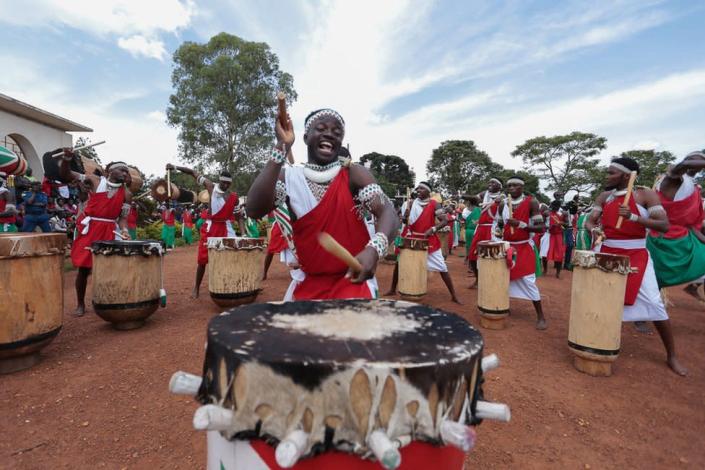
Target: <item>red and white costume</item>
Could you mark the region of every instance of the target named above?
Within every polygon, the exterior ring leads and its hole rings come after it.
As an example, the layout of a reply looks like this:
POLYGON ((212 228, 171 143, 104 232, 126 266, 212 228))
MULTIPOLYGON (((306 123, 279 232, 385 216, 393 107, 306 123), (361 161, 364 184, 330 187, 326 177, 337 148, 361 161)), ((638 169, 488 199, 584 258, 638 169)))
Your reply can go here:
MULTIPOLYGON (((536 261, 531 233, 524 228, 517 227, 511 228, 506 223, 509 218, 509 208, 505 203, 502 214, 502 218, 505 223, 503 236, 504 241, 508 241, 516 254, 516 260, 510 271, 510 277, 509 294, 510 298, 515 298, 536 301, 541 301, 540 293, 536 284, 536 261)), ((512 201, 512 218, 528 225, 531 217, 531 196, 525 195, 517 201, 512 201)))
MULTIPOLYGON (((631 267, 638 271, 628 274, 623 315, 623 321, 656 321, 667 320, 668 316, 659 292, 658 284, 652 262, 646 246, 646 228, 642 225, 624 218, 620 229, 615 228, 619 216, 618 211, 624 200, 626 191, 618 191, 609 196, 603 206, 602 225, 606 238, 600 246, 595 247, 596 251, 605 253, 629 256, 631 267)), ((629 201, 629 206, 632 213, 637 214, 643 217, 648 217, 648 211, 642 206, 638 205, 633 197, 629 201)))
POLYGON ((543 258, 547 258, 548 261, 563 262, 565 255, 565 247, 563 235, 563 228, 561 224, 564 216, 562 211, 551 211, 549 215, 548 226, 548 230, 542 237, 540 255, 543 258))
POLYGON ((365 222, 357 216, 352 195, 349 188, 349 168, 342 168, 332 180, 319 202, 316 198, 307 183, 303 167, 290 166, 285 168, 285 186, 289 204, 296 218, 292 223, 294 244, 301 269, 293 283, 297 283, 292 295, 295 300, 349 298, 374 298, 377 293, 377 284, 374 278, 360 284, 353 284, 345 275, 348 269, 347 265, 323 249, 318 242, 318 237, 321 232, 327 232, 353 255, 359 254, 371 239, 365 222))
MULTIPOLYGON (((435 225, 436 213, 438 209, 438 205, 436 201, 430 198, 424 201, 417 198, 413 202, 409 216, 408 225, 403 228, 402 237, 408 237, 425 238, 425 232, 430 229, 435 225)), ((434 232, 428 239, 428 247, 427 270, 437 272, 448 272, 447 266, 443 258, 442 254, 440 238, 434 232)), ((407 205, 406 201, 402 207, 402 214, 406 213, 407 205)))
MULTIPOLYGON (((5 225, 4 230, 8 230, 8 226, 16 223, 16 215, 11 215, 6 217, 0 217, 0 225, 5 225)), ((0 212, 4 212, 7 207, 7 200, 3 197, 0 201, 0 212)), ((3 185, 0 189, 0 196, 4 193, 10 191, 3 185)))
POLYGON ((497 224, 497 213, 499 205, 498 199, 503 194, 499 192, 492 194, 487 191, 485 191, 481 208, 481 213, 469 250, 468 259, 472 261, 477 261, 477 244, 482 241, 486 241, 495 240, 494 231, 497 224))
POLYGON ((268 245, 268 253, 275 254, 280 253, 285 250, 289 248, 286 240, 282 233, 279 223, 275 221, 273 224, 268 245))
POLYGON ((198 251, 198 265, 206 265, 208 262, 208 256, 207 241, 208 237, 236 237, 235 231, 229 221, 232 217, 233 212, 238 203, 238 197, 236 193, 232 191, 226 199, 223 192, 222 194, 216 186, 212 192, 210 200, 210 214, 201 228, 201 236, 199 240, 198 251))
POLYGON ((138 216, 138 212, 136 208, 135 207, 131 207, 127 218, 127 225, 128 229, 136 229, 137 227, 138 216))
POLYGON ((76 224, 76 235, 71 248, 71 256, 73 265, 77 267, 92 268, 92 253, 89 249, 93 242, 104 240, 113 240, 118 238, 114 232, 118 229, 117 221, 120 216, 125 199, 125 190, 124 185, 109 193, 108 180, 102 176, 95 192, 91 193, 84 209, 76 224))

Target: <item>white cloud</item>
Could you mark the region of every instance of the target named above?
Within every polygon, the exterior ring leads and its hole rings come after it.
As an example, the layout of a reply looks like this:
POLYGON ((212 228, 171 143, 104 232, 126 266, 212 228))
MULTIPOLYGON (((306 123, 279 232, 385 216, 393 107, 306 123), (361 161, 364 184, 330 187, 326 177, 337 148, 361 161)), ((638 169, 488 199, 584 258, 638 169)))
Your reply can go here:
POLYGON ((119 47, 128 51, 135 57, 143 56, 149 58, 154 58, 163 62, 167 54, 163 42, 155 39, 149 39, 141 35, 135 35, 128 38, 118 38, 118 45, 119 47))
POLYGON ((149 113, 148 113, 146 117, 151 120, 162 123, 166 122, 166 114, 162 111, 156 110, 149 113))

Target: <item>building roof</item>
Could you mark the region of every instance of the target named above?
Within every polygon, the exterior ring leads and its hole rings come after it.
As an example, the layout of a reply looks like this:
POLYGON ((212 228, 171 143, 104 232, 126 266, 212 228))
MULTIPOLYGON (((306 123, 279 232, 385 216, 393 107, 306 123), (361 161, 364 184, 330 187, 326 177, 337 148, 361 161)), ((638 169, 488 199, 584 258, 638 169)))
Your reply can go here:
POLYGON ((0 110, 31 120, 62 131, 91 132, 94 130, 85 126, 51 113, 38 108, 0 93, 0 110))

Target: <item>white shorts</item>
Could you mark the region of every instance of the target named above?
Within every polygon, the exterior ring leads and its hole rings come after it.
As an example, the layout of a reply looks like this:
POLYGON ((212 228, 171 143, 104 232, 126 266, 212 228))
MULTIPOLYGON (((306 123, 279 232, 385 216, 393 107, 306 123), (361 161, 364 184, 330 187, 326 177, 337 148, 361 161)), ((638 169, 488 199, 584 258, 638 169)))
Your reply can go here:
POLYGON ((536 278, 535 274, 531 274, 509 282, 509 297, 512 298, 536 301, 540 301, 541 299, 539 290, 536 284, 536 278))
POLYGON ((443 257, 441 248, 431 253, 428 253, 427 262, 427 267, 428 271, 437 272, 448 272, 447 266, 443 257))

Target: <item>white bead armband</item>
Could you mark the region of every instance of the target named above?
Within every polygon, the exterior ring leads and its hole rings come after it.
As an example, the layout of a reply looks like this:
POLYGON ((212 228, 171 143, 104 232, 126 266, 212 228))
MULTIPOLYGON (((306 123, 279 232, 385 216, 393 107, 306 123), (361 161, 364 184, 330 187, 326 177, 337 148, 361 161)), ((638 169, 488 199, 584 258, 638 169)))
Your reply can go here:
POLYGON ((373 247, 377 251, 379 259, 385 256, 387 252, 388 246, 388 239, 386 235, 381 232, 377 232, 370 240, 367 245, 373 247))
POLYGON ((286 160, 286 153, 285 151, 280 149, 275 146, 272 150, 270 160, 277 164, 283 164, 286 160))
POLYGON ((518 227, 518 228, 523 229, 527 228, 528 224, 526 222, 520 221, 518 227))
POLYGON ((629 218, 630 221, 635 223, 638 222, 639 216, 633 213, 630 213, 629 218))

